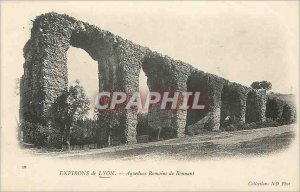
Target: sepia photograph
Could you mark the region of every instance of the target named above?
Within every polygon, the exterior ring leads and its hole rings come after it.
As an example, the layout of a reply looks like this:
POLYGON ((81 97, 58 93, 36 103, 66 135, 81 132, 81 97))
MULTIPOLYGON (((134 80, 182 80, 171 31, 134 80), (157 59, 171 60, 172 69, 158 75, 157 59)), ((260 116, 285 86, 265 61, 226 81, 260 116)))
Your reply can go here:
POLYGON ((299 1, 128 1, 13 1, 5 0, 1 4, 1 145, 0 156, 1 172, 0 191, 244 191, 299 191, 299 1))

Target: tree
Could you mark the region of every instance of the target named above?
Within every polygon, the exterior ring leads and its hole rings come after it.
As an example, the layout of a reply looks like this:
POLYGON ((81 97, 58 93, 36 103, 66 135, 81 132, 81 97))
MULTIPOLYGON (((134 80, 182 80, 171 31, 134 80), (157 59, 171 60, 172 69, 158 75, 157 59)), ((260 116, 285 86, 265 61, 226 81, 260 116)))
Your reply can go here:
POLYGON ((256 81, 252 83, 251 86, 253 89, 261 89, 270 90, 272 87, 272 83, 267 81, 263 81, 259 82, 260 81, 256 81))
POLYGON ((139 119, 137 119, 138 121, 136 129, 137 129, 137 135, 149 135, 150 128, 148 124, 148 114, 142 113, 138 113, 137 118, 139 119))
POLYGON ((55 127, 59 129, 60 134, 62 143, 66 142, 69 148, 70 146, 70 132, 71 128, 74 124, 76 122, 80 120, 86 119, 89 109, 89 100, 86 95, 84 89, 78 80, 76 80, 74 85, 70 86, 68 91, 66 91, 59 97, 57 99, 53 105, 51 112, 52 123, 55 127))
POLYGON ((260 84, 261 88, 266 90, 270 90, 272 87, 272 86, 271 82, 265 81, 261 81, 260 84))
POLYGON ((49 128, 36 123, 34 123, 24 121, 20 124, 20 128, 21 130, 25 130, 23 133, 23 142, 29 144, 27 143, 33 144, 36 146, 45 146, 47 141, 47 137, 50 133, 50 132, 49 128))
POLYGON ((256 81, 252 83, 251 86, 253 89, 260 89, 261 85, 260 87, 260 82, 258 81, 256 81))
POLYGON ((82 146, 88 144, 95 144, 97 141, 96 133, 97 129, 97 119, 93 118, 94 119, 87 118, 89 119, 85 119, 79 120, 73 123, 72 128, 70 134, 71 143, 73 144, 82 146))

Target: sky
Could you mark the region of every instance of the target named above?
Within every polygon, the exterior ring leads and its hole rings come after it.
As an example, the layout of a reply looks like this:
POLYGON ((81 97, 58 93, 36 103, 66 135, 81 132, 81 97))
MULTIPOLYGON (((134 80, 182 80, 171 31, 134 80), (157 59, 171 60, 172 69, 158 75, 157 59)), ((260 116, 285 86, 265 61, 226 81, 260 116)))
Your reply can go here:
MULTIPOLYGON (((93 14, 93 10, 98 10, 97 6, 93 7, 89 13, 82 15, 81 11, 67 12, 71 15, 119 35, 141 45, 149 47, 154 50, 186 62, 201 70, 212 73, 247 86, 257 80, 266 80, 273 83, 273 91, 284 93, 295 93, 297 88, 294 68, 298 65, 299 60, 298 51, 298 36, 299 32, 298 17, 298 7, 293 3, 272 2, 259 4, 251 2, 212 2, 208 3, 198 2, 180 3, 176 2, 172 3, 161 2, 154 4, 148 2, 142 3, 127 2, 121 6, 115 5, 120 9, 113 9, 110 3, 100 5, 98 14, 93 14), (138 8, 133 9, 134 5, 138 8)), ((83 50, 70 50, 69 61, 71 79, 82 75, 80 70, 74 69, 72 65, 80 65, 90 59, 89 63, 93 62, 83 50)), ((94 74, 98 69, 91 65, 85 69, 87 73, 94 74)), ((145 77, 142 73, 142 89, 146 89, 145 77)))
MULTIPOLYGON (((91 1, 82 3, 69 1, 51 3, 36 1, 21 1, 17 2, 9 1, 2 1, 1 22, 3 26, 1 32, 2 47, 1 52, 2 56, 2 89, 8 91, 7 95, 14 103, 13 110, 17 119, 19 98, 15 93, 15 80, 21 76, 23 72, 22 66, 24 62, 23 53, 23 48, 30 35, 30 30, 32 26, 32 21, 38 15, 52 11, 59 13, 64 13, 97 26, 136 43, 174 58, 188 63, 201 70, 215 74, 235 82, 248 86, 254 81, 268 80, 273 84, 273 91, 283 93, 298 93, 299 35, 299 2, 295 1, 282 2, 278 1, 251 2, 247 1, 205 1, 197 2, 193 1, 185 2, 151 2, 147 1, 139 2, 134 1, 120 2, 106 2, 91 1)), ((88 97, 92 98, 98 92, 97 64, 84 50, 76 48, 70 48, 68 52, 68 60, 69 80, 70 84, 76 79, 80 80, 87 92, 88 97)), ((140 79, 141 83, 141 90, 147 90, 145 74, 141 73, 140 79)))

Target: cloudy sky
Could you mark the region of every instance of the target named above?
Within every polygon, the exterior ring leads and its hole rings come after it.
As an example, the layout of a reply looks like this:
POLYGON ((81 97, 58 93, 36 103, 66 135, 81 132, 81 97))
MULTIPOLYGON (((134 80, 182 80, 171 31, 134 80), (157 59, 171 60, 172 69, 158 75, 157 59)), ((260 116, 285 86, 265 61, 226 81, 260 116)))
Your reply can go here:
MULTIPOLYGON (((170 2, 137 2, 133 1, 123 2, 97 2, 93 1, 81 3, 69 1, 52 3, 31 1, 9 2, 3 1, 2 6, 1 27, 2 41, 2 90, 8 91, 6 96, 16 102, 11 108, 17 113, 19 96, 14 95, 15 79, 21 76, 23 72, 22 66, 24 62, 22 51, 24 45, 29 38, 32 20, 40 14, 52 11, 68 14, 80 20, 88 22, 144 46, 188 63, 201 70, 215 74, 248 86, 255 80, 266 80, 273 83, 273 91, 284 93, 298 93, 299 35, 299 2, 295 1, 281 2, 277 1, 265 2, 234 1, 170 2)), ((68 55, 69 79, 71 84, 75 79, 81 80, 90 98, 97 93, 97 65, 84 50, 76 48, 70 48, 68 55)), ((141 72, 141 89, 146 89, 146 79, 141 72)))

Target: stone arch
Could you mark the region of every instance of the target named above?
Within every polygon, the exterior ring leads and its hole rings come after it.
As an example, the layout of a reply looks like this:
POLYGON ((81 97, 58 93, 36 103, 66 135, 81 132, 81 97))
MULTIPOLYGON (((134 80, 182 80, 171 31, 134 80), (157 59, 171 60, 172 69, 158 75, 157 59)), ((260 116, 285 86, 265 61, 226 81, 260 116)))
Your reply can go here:
MULTIPOLYGON (((185 128, 202 129, 218 131, 225 116, 231 115, 235 122, 265 121, 266 106, 267 100, 265 90, 253 90, 236 83, 232 83, 218 76, 200 71, 185 63, 157 53, 122 38, 92 25, 77 20, 69 16, 55 13, 48 13, 37 17, 33 23, 30 40, 26 44, 24 48, 24 74, 21 78, 20 87, 20 119, 45 126, 50 124, 47 114, 48 110, 55 101, 67 88, 68 82, 66 60, 66 54, 70 46, 80 48, 86 51, 98 64, 99 91, 123 91, 129 94, 139 91, 139 74, 142 69, 145 73, 148 79, 147 83, 150 91, 200 91, 205 107, 204 111, 200 112, 181 110, 161 110, 153 108, 149 113, 148 124, 154 128, 165 128, 163 133, 166 138, 183 137, 185 133, 185 128)), ((108 146, 110 137, 111 143, 115 145, 119 144, 136 143, 137 111, 121 109, 119 110, 112 110, 107 113, 99 114, 100 121, 98 133, 98 146, 108 146)), ((273 106, 269 102, 268 107, 273 106)))
POLYGON ((220 126, 221 101, 221 93, 224 85, 226 81, 224 79, 211 74, 196 70, 192 73, 187 80, 187 90, 191 92, 196 91, 196 92, 200 91, 200 95, 201 103, 206 107, 202 110, 187 110, 187 130, 188 134, 197 134, 205 130, 211 130, 215 131, 219 130, 220 126))
MULTIPOLYGON (((178 79, 175 78, 179 76, 173 60, 171 58, 162 55, 155 52, 150 52, 143 58, 142 63, 142 69, 145 73, 147 77, 147 84, 150 92, 159 92, 162 96, 163 92, 168 92, 170 93, 181 90, 184 87, 180 87, 178 79)), ((180 121, 177 115, 180 113, 176 110, 166 110, 160 109, 161 101, 156 104, 151 106, 148 111, 148 123, 152 130, 158 134, 161 132, 164 139, 168 139, 176 137, 181 134, 182 129, 178 121, 180 121)))
MULTIPOLYGON (((205 74, 204 72, 200 71, 196 71, 191 74, 187 80, 186 85, 187 83, 187 92, 192 92, 192 93, 196 92, 200 92, 200 100, 199 104, 201 104, 206 105, 204 109, 195 110, 197 109, 187 109, 186 126, 186 130, 187 134, 198 134, 202 132, 205 127, 207 119, 209 114, 207 113, 209 112, 207 107, 208 103, 206 102, 208 98, 206 92, 207 87, 208 85, 204 82, 205 74)), ((189 99, 188 105, 191 106, 193 101, 193 96, 191 96, 191 99, 189 99)))
POLYGON ((286 101, 278 97, 269 95, 267 99, 266 110, 266 118, 269 118, 282 124, 290 124, 295 122, 296 118, 296 112, 295 105, 289 101, 286 101))
MULTIPOLYGON (((24 69, 24 73, 21 84, 22 93, 21 98, 22 115, 21 116, 23 120, 48 126, 50 122, 47 117, 48 112, 55 100, 66 90, 68 85, 66 55, 69 47, 72 46, 85 50, 92 58, 98 62, 99 80, 99 90, 122 90, 126 92, 136 91, 138 82, 138 74, 145 49, 141 47, 101 29, 83 22, 78 21, 71 17, 54 13, 50 13, 39 16, 35 19, 31 33, 31 37, 24 47, 24 54, 25 60, 24 69)), ((118 111, 106 114, 99 114, 103 121, 102 128, 105 132, 109 131, 113 141, 116 143, 128 143, 136 141, 135 134, 136 114, 124 111, 118 111), (122 126, 118 123, 112 122, 123 122, 122 126)), ((99 139, 99 145, 107 145, 107 137, 102 138, 103 134, 101 129, 99 139)))
POLYGON ((221 117, 220 121, 221 127, 227 126, 231 124, 241 123, 245 122, 246 102, 247 91, 247 87, 241 85, 236 83, 228 83, 223 87, 222 91, 221 102, 222 100, 221 109, 221 117))

